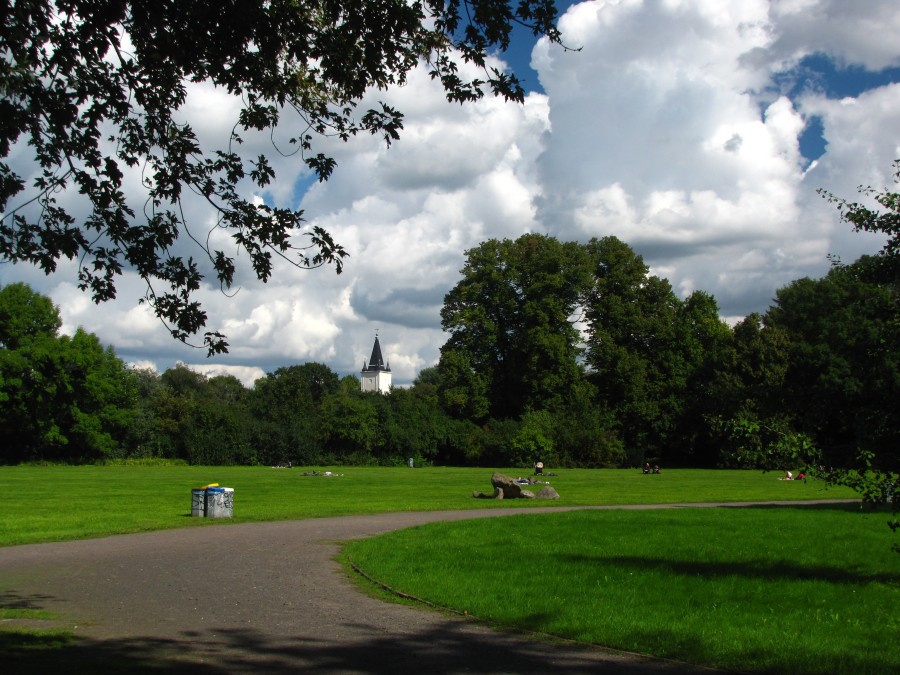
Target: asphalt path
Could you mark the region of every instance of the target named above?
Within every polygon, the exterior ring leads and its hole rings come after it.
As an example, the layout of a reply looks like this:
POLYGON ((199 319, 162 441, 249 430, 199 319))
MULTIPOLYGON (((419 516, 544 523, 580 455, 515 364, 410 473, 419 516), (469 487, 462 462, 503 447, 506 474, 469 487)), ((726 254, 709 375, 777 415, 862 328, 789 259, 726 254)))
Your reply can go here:
POLYGON ((402 513, 181 529, 78 541, 0 548, 0 608, 45 609, 63 616, 77 638, 70 647, 51 650, 11 650, 2 660, 4 673, 130 673, 189 672, 197 675, 246 672, 345 673, 607 673, 611 674, 712 672, 683 664, 497 630, 469 618, 457 617, 426 608, 383 602, 358 591, 335 560, 341 542, 431 522, 568 510, 564 507, 512 508, 486 510, 402 513))

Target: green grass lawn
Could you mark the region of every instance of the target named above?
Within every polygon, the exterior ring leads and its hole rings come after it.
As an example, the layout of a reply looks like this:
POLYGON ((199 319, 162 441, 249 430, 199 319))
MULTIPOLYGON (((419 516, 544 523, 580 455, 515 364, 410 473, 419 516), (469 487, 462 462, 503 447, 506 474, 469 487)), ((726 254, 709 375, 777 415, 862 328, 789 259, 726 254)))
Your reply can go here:
MULTIPOLYGON (((342 475, 331 477, 303 475, 305 468, 146 466, 0 466, 0 547, 180 527, 223 527, 234 523, 404 511, 557 506, 773 501, 796 501, 798 507, 564 512, 432 525, 350 543, 345 552, 367 572, 397 589, 497 624, 655 655, 752 672, 839 673, 900 671, 898 555, 889 551, 896 538, 886 526, 887 514, 862 512, 858 505, 823 508, 803 507, 804 500, 854 498, 847 488, 826 489, 821 483, 779 481, 779 474, 754 471, 672 470, 648 477, 635 470, 560 470, 546 478, 561 495, 559 502, 473 499, 473 491, 489 492, 492 469, 442 468, 313 467, 342 475), (216 520, 190 517, 191 489, 213 482, 235 489, 234 519, 216 520)), ((0 647, 63 649, 72 636, 54 622, 34 628, 37 617, 15 631, 0 630, 0 647)), ((500 469, 511 476, 527 473, 520 469, 500 469)))
POLYGON ((349 543, 342 554, 369 575, 396 590, 507 628, 523 629, 588 643, 710 666, 759 673, 900 673, 900 557, 889 549, 895 538, 885 523, 885 513, 860 513, 858 506, 841 506, 627 511, 588 511, 513 516, 509 518, 427 525, 349 543))
MULTIPOLYGON (((546 476, 562 497, 558 502, 473 500, 473 490, 490 492, 491 469, 449 468, 315 467, 341 474, 335 477, 303 476, 304 468, 159 466, 19 466, 0 468, 0 546, 103 536, 114 534, 192 526, 226 525, 232 522, 264 521, 402 511, 470 509, 543 505, 592 505, 851 498, 856 496, 846 488, 827 489, 818 482, 791 482, 777 480, 779 474, 754 471, 677 470, 646 476, 635 470, 558 470, 558 476, 546 476), (191 489, 215 482, 235 489, 234 519, 226 521, 190 517, 191 489)), ((504 469, 512 477, 524 473, 521 469, 504 469)))

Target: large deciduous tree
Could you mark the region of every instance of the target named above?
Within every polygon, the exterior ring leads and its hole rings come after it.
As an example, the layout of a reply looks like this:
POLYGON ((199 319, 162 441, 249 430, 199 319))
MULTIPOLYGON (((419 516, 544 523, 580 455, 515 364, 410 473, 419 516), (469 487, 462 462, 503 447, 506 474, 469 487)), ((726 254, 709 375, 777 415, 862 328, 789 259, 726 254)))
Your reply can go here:
MULTIPOLYGON (((487 91, 519 102, 525 96, 515 77, 486 66, 489 48, 507 49, 514 24, 559 41, 553 0, 190 0, 21 0, 0 6, 0 212, 0 258, 33 263, 50 273, 62 258, 79 260, 79 284, 98 302, 115 297, 117 276, 130 267, 148 284, 145 299, 176 338, 186 341, 204 329, 208 317, 194 296, 206 277, 226 288, 235 280, 235 254, 243 250, 255 275, 265 282, 273 272, 273 260, 281 257, 304 269, 332 264, 339 273, 346 251, 323 229, 306 225, 301 211, 256 200, 253 189, 264 190, 276 175, 267 155, 247 156, 241 152, 242 134, 290 126, 286 152, 297 153, 319 180, 330 176, 336 161, 322 153, 317 141, 328 135, 346 140, 360 133, 379 135, 389 144, 402 130, 402 112, 383 103, 364 111, 356 108, 366 93, 404 83, 410 70, 423 62, 452 102, 474 101, 487 91), (203 147, 181 112, 193 83, 207 83, 241 101, 232 135, 219 147, 203 147), (214 224, 187 221, 183 203, 193 194, 214 214, 214 224), (175 245, 187 239, 198 244, 199 261, 175 245), (461 63, 475 63, 483 77, 462 75, 461 63), (16 162, 28 154, 35 160, 24 169, 16 162)), ((225 335, 208 330, 203 339, 210 354, 227 350, 225 335)))
POLYGON ((768 311, 766 323, 785 331, 791 340, 781 402, 783 409, 793 412, 795 427, 811 434, 824 453, 824 462, 834 466, 853 466, 860 451, 876 451, 877 468, 898 467, 900 435, 900 358, 896 300, 888 287, 862 282, 852 268, 833 268, 826 277, 818 280, 800 279, 777 292, 776 304, 768 311))
POLYGON ((667 400, 672 375, 676 374, 679 364, 670 358, 676 329, 677 298, 666 280, 650 275, 648 266, 628 245, 613 236, 588 242, 594 269, 594 280, 585 302, 585 315, 588 326, 587 359, 600 398, 614 412, 633 462, 643 460, 641 453, 656 454, 671 423, 670 415, 662 407, 667 400))
POLYGON ((628 245, 614 237, 591 240, 586 246, 593 268, 593 282, 584 302, 588 336, 586 360, 600 400, 609 408, 618 423, 631 463, 645 460, 645 456, 681 463, 708 463, 710 450, 705 417, 709 411, 717 364, 730 337, 727 326, 720 320, 715 298, 699 290, 683 301, 677 297, 668 281, 650 274, 648 266, 628 245))
POLYGON ((718 462, 721 440, 709 422, 725 409, 724 393, 727 389, 723 372, 733 349, 733 337, 731 329, 720 317, 717 301, 711 294, 697 290, 678 304, 675 341, 671 346, 679 365, 668 394, 671 408, 677 411, 674 429, 668 436, 668 460, 685 465, 712 466, 718 462))
POLYGON ((518 418, 528 411, 560 407, 569 393, 575 390, 583 375, 578 364, 581 336, 575 324, 581 296, 589 280, 589 270, 582 248, 577 243, 562 243, 551 237, 529 233, 516 240, 490 240, 468 251, 461 281, 447 294, 441 314, 443 327, 451 336, 442 348, 439 369, 444 377, 444 399, 454 403, 453 409, 500 418, 518 418))
MULTIPOLYGON (((873 198, 883 210, 860 203, 852 203, 821 190, 821 194, 837 206, 842 218, 856 230, 885 234, 887 241, 880 252, 846 265, 833 258, 834 267, 824 279, 799 279, 778 291, 776 301, 759 324, 759 316, 736 327, 737 345, 748 348, 736 358, 744 393, 741 411, 730 424, 735 457, 768 468, 809 467, 812 473, 831 483, 853 486, 868 502, 890 502, 894 511, 890 526, 900 530, 900 451, 900 265, 900 193, 861 187, 860 192, 873 198)), ((895 182, 900 183, 900 159, 895 164, 895 182)))
POLYGON ((28 460, 85 460, 115 456, 123 450, 123 443, 134 414, 137 393, 134 380, 111 348, 104 348, 95 336, 79 328, 73 336, 59 335, 61 324, 58 311, 49 299, 35 292, 25 284, 17 283, 0 289, 0 449, 0 461, 11 463, 28 460))

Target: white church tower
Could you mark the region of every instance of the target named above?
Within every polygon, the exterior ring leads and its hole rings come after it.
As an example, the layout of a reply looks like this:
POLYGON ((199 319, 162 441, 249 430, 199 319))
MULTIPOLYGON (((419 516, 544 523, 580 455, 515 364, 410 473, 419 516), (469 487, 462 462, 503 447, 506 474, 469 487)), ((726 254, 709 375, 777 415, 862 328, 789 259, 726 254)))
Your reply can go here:
POLYGON ((383 395, 389 393, 391 386, 392 375, 389 363, 386 365, 383 359, 377 332, 376 333, 375 340, 368 366, 364 361, 361 373, 361 391, 366 392, 381 392, 383 395))

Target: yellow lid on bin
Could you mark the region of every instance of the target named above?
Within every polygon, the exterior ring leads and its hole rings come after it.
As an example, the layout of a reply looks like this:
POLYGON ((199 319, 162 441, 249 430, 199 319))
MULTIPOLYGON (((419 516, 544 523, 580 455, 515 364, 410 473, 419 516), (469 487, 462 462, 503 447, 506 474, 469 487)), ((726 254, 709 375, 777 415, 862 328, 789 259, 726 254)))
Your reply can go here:
POLYGON ((217 483, 213 483, 206 485, 199 489, 205 489, 211 487, 217 487, 220 485, 217 483))

